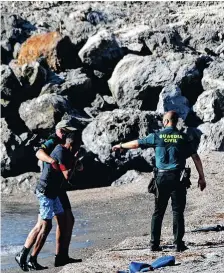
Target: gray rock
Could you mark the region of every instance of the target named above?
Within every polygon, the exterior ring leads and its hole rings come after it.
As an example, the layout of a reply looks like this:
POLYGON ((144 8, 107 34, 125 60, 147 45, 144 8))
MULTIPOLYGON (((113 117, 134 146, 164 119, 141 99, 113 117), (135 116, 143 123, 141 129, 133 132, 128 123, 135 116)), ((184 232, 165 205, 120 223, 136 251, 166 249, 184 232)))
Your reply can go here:
POLYGON ((16 59, 18 58, 19 53, 21 46, 21 44, 17 42, 14 46, 13 54, 13 58, 16 59))
POLYGON ((215 122, 224 117, 224 90, 220 90, 216 89, 218 90, 212 90, 204 91, 198 98, 196 103, 193 108, 194 111, 200 119, 204 122, 215 122))
POLYGON ((1 152, 0 161, 1 159, 1 173, 3 177, 9 176, 13 176, 29 171, 34 171, 38 168, 36 166, 37 160, 35 154, 34 147, 39 145, 38 141, 38 137, 36 135, 32 135, 26 132, 18 136, 12 132, 4 118, 1 118, 1 137, 2 141, 0 146, 1 152))
POLYGON ((170 69, 166 61, 158 59, 156 59, 152 56, 147 56, 145 57, 133 55, 127 55, 118 63, 113 72, 112 76, 108 82, 108 84, 112 94, 120 108, 130 107, 134 108, 143 109, 155 109, 155 104, 159 93, 163 87, 169 83, 174 80, 174 75, 170 69))
POLYGON ((23 100, 30 99, 35 97, 38 96, 42 87, 45 83, 47 79, 47 71, 44 67, 43 68, 39 62, 32 62, 29 64, 20 65, 16 62, 18 61, 12 60, 9 65, 15 74, 20 83, 23 88, 23 93, 24 97, 23 100))
POLYGON ((96 117, 100 112, 107 111, 111 111, 115 109, 116 107, 116 105, 112 97, 106 96, 102 97, 101 95, 97 94, 95 100, 91 103, 92 107, 88 107, 84 108, 84 111, 91 117, 96 117))
POLYGON ((193 19, 191 25, 188 29, 191 35, 191 40, 190 38, 188 45, 200 52, 204 52, 206 48, 210 49, 211 50, 215 48, 220 44, 220 40, 218 36, 218 30, 222 31, 221 23, 223 19, 219 16, 212 18, 214 16, 206 16, 208 17, 210 22, 203 22, 203 24, 198 23, 199 18, 195 17, 191 19, 193 19), (213 18, 214 22, 211 22, 213 18))
POLYGON ((101 23, 102 22, 106 23, 107 22, 107 18, 106 14, 102 13, 104 12, 96 11, 92 11, 90 10, 87 15, 86 18, 88 22, 89 22, 93 25, 97 25, 101 23))
POLYGON ((8 65, 8 62, 12 57, 13 50, 14 46, 17 42, 21 43, 25 41, 35 30, 35 27, 29 22, 21 17, 17 14, 15 14, 3 13, 1 17, 1 40, 5 42, 0 44, 4 49, 6 51, 11 54, 10 55, 9 59, 8 57, 7 63, 8 65))
MULTIPOLYGON (((149 26, 143 25, 137 25, 139 26, 135 26, 127 28, 128 27, 120 29, 114 32, 114 34, 116 37, 120 47, 128 49, 129 52, 142 53, 143 50, 145 45, 146 45, 145 42, 146 36, 147 38, 151 32, 152 34, 152 32, 149 26)), ((148 50, 148 55, 150 52, 148 48, 148 50)))
POLYGON ((208 68, 204 70, 204 74, 202 80, 202 85, 204 89, 204 90, 221 89, 223 90, 224 88, 224 61, 220 59, 218 59, 213 62, 212 62, 208 68))
POLYGON ((83 63, 88 65, 97 70, 104 71, 111 71, 115 66, 119 60, 123 57, 123 53, 121 48, 120 48, 115 36, 111 33, 105 30, 102 30, 95 35, 89 38, 85 45, 82 48, 79 52, 79 56, 83 63))
POLYGON ((11 170, 12 161, 13 151, 18 147, 21 142, 19 138, 15 135, 12 132, 8 127, 8 125, 5 119, 3 118, 1 118, 1 139, 0 148, 1 152, 0 154, 1 166, 1 170, 2 174, 6 173, 11 170))
POLYGON ((183 95, 188 99, 191 106, 194 104, 197 98, 203 90, 202 89, 201 85, 202 71, 201 72, 206 65, 206 61, 204 61, 202 57, 197 59, 191 56, 186 57, 182 62, 181 60, 181 65, 178 70, 175 79, 175 84, 179 86, 181 90, 183 95))
POLYGON ((20 194, 18 193, 25 195, 33 192, 35 188, 37 181, 38 180, 40 175, 39 173, 32 172, 28 172, 15 177, 13 177, 1 178, 1 193, 6 195, 11 194, 20 194))
POLYGON ((198 152, 204 153, 202 152, 217 151, 224 151, 224 118, 222 118, 222 119, 215 123, 214 124, 210 123, 205 123, 199 126, 198 129, 203 133, 201 137, 200 146, 199 144, 198 152))
POLYGON ((92 82, 91 78, 87 75, 85 70, 82 68, 77 68, 79 69, 74 69, 68 70, 57 75, 57 77, 62 81, 58 81, 58 82, 54 79, 49 82, 42 88, 41 93, 40 95, 45 94, 53 93, 64 96, 67 96, 70 101, 73 105, 75 107, 80 109, 84 106, 88 105, 94 96, 92 88, 92 82))
POLYGON ((10 41, 11 45, 13 45, 13 43, 19 42, 23 42, 29 36, 31 32, 35 30, 35 27, 29 22, 18 15, 16 14, 3 14, 1 18, 2 24, 1 32, 2 34, 2 40, 7 39, 10 41))
POLYGON ((201 83, 201 74, 199 70, 199 65, 201 67, 205 62, 196 56, 188 54, 173 53, 157 59, 154 55, 142 57, 143 56, 129 55, 125 56, 117 65, 114 70, 112 76, 108 82, 109 87, 117 103, 120 108, 130 107, 145 110, 155 110, 155 104, 157 106, 159 94, 164 87, 172 83, 176 83, 181 89, 184 96, 188 98, 189 101, 194 102, 196 101, 198 95, 202 92, 201 83), (193 92, 189 92, 189 90, 193 90, 193 92))
POLYGON ((20 97, 20 92, 21 88, 20 84, 12 70, 11 70, 9 66, 3 64, 0 66, 1 72, 1 76, 0 80, 1 88, 1 105, 3 106, 7 106, 9 102, 13 99, 18 99, 19 95, 20 97))
MULTIPOLYGON (((92 36, 96 31, 93 25, 90 23, 86 21, 79 21, 74 19, 74 17, 79 16, 81 15, 76 14, 72 13, 74 14, 70 14, 64 21, 64 28, 65 28, 64 32, 70 37, 72 42, 75 46, 75 50, 78 54, 78 52, 86 42, 90 36, 92 36)), ((81 14, 82 17, 86 16, 81 14)))
MULTIPOLYGON (((104 112, 99 114, 96 119, 91 122, 84 130, 82 136, 83 141, 87 149, 91 151, 98 156, 100 161, 103 163, 110 163, 116 166, 125 164, 129 164, 130 169, 134 166, 128 163, 130 160, 135 159, 143 158, 142 155, 141 149, 135 150, 125 151, 122 154, 113 152, 111 150, 112 146, 121 142, 129 141, 143 137, 154 130, 157 130, 159 127, 158 120, 161 118, 156 113, 130 109, 124 110, 119 109, 111 112, 104 112)), ((139 164, 135 167, 138 168, 139 164)))
POLYGON ((160 30, 152 31, 151 32, 145 40, 146 45, 153 54, 159 56, 163 56, 164 52, 177 51, 182 49, 183 45, 181 41, 181 38, 177 31, 173 29, 169 28, 165 28, 160 30))
POLYGON ((39 131, 53 129, 59 119, 67 112, 71 112, 70 106, 67 100, 61 96, 52 94, 46 94, 22 103, 19 109, 20 116, 25 123, 29 130, 34 131, 39 131))
POLYGON ((177 112, 180 117, 184 120, 185 120, 190 110, 188 101, 183 95, 182 97, 181 91, 179 87, 174 85, 171 85, 164 88, 163 89, 159 96, 159 100, 156 111, 161 114, 163 114, 168 111, 173 110, 177 112))
POLYGON ((119 186, 132 183, 133 181, 137 180, 140 174, 138 171, 132 170, 127 171, 123 176, 122 176, 111 184, 111 186, 119 186))
POLYGON ((224 53, 224 42, 216 48, 215 53, 220 55, 224 53))
POLYGON ((76 128, 81 131, 92 121, 92 119, 86 116, 82 113, 80 113, 75 109, 71 109, 71 110, 68 115, 67 111, 64 115, 63 114, 62 120, 67 120, 76 128))
POLYGON ((109 104, 114 106, 115 108, 116 104, 116 103, 113 97, 112 96, 108 96, 106 95, 102 97, 104 98, 103 99, 109 104))
POLYGON ((58 74, 52 71, 48 71, 47 83, 43 86, 41 90, 40 95, 47 94, 55 93, 60 92, 60 88, 61 86, 65 81, 65 73, 60 73, 58 74))

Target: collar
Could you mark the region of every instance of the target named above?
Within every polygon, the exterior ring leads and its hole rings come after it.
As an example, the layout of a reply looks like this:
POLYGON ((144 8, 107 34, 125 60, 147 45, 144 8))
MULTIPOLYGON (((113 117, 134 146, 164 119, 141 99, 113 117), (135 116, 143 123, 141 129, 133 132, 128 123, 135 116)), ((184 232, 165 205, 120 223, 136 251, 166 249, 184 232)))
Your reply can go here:
POLYGON ((173 129, 177 127, 174 126, 169 126, 165 127, 165 129, 173 129))

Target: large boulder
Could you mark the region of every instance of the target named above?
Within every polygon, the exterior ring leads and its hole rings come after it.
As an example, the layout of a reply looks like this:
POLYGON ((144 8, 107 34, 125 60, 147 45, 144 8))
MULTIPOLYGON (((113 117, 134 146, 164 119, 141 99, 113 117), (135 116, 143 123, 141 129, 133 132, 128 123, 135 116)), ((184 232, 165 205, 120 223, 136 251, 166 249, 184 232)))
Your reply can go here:
POLYGON ((61 81, 55 82, 55 80, 49 82, 42 88, 41 92, 41 96, 42 94, 53 93, 64 96, 67 96, 69 100, 72 104, 74 107, 79 109, 82 108, 90 103, 94 97, 94 94, 92 88, 92 81, 90 77, 83 68, 78 68, 76 69, 66 70, 65 72, 61 72, 58 76, 58 78, 62 80, 61 81))
POLYGON ((14 14, 4 13, 6 14, 2 14, 1 19, 1 54, 2 52, 1 59, 2 63, 7 64, 9 63, 13 56, 12 56, 14 45, 17 43, 21 43, 25 41, 35 30, 35 27, 29 22, 18 15, 14 14))
MULTIPOLYGON (((206 18, 202 14, 198 15, 203 18, 195 17, 191 18, 191 22, 189 27, 188 25, 188 31, 190 35, 190 37, 188 45, 192 48, 196 49, 199 52, 203 52, 207 51, 207 49, 212 51, 218 46, 221 44, 221 40, 219 37, 219 31, 221 34, 223 30, 222 25, 223 20, 222 15, 221 13, 212 14, 208 14, 206 11, 206 18), (198 23, 199 20, 203 20, 203 23, 198 23)), ((209 8, 208 11, 209 13, 209 8)))
POLYGON ((28 172, 15 177, 13 177, 1 178, 1 193, 6 195, 13 194, 18 194, 27 195, 33 192, 35 188, 37 181, 38 180, 40 175, 39 173, 32 172, 28 172))
POLYGON ((91 122, 84 130, 82 134, 82 138, 86 148, 98 156, 100 161, 114 167, 122 166, 127 169, 139 168, 143 168, 144 162, 149 161, 145 159, 148 155, 145 154, 144 157, 141 149, 126 151, 122 153, 112 152, 111 150, 112 146, 121 142, 129 141, 143 137, 159 128, 159 124, 160 116, 153 112, 149 112, 131 109, 123 110, 119 109, 111 112, 104 112, 98 115, 96 119, 91 122), (136 161, 136 165, 130 162, 136 161))
POLYGON ((215 123, 205 123, 199 126, 198 128, 202 133, 200 144, 198 150, 198 152, 204 153, 202 152, 217 151, 224 151, 224 118, 222 118, 222 119, 215 123))
POLYGON ((215 53, 221 55, 219 56, 223 58, 224 56, 224 42, 216 48, 215 53))
POLYGON ((15 74, 20 83, 22 87, 21 101, 24 100, 30 99, 36 97, 40 94, 41 89, 47 80, 47 69, 42 66, 39 62, 31 62, 28 64, 19 65, 16 60, 12 60, 9 65, 15 74))
POLYGON ((114 34, 116 37, 120 47, 126 49, 127 52, 132 53, 143 55, 152 54, 146 45, 145 40, 152 32, 149 26, 145 25, 139 25, 137 26, 131 27, 127 28, 127 27, 114 31, 114 34))
POLYGON ((124 108, 129 107, 144 110, 155 110, 159 98, 159 94, 164 87, 172 83, 174 83, 181 88, 183 94, 189 101, 191 106, 196 101, 197 97, 203 90, 201 86, 201 72, 208 61, 201 57, 195 55, 176 53, 172 53, 159 58, 153 55, 142 57, 144 56, 129 55, 125 56, 117 65, 114 70, 112 76, 108 82, 111 91, 119 107, 124 108))
POLYGON ((17 146, 18 147, 21 142, 18 136, 14 135, 10 129, 9 130, 8 125, 5 119, 3 118, 1 118, 1 141, 0 145, 1 149, 1 170, 2 174, 9 172, 11 169, 13 153, 13 152, 17 146))
POLYGON ((8 106, 8 105, 12 99, 17 100, 20 95, 21 88, 20 84, 12 70, 11 70, 9 66, 3 64, 0 66, 1 72, 0 82, 1 88, 1 105, 4 107, 8 106))
POLYGON ((82 48, 79 52, 79 56, 81 60, 83 63, 88 65, 95 69, 102 71, 109 72, 111 72, 120 59, 123 57, 123 52, 121 48, 120 48, 117 40, 116 39, 115 35, 105 30, 102 30, 95 35, 89 38, 85 45, 82 48))
POLYGON ((176 67, 176 63, 179 63, 180 65, 178 68, 174 83, 179 86, 182 92, 182 95, 186 97, 188 99, 190 106, 193 106, 196 101, 198 96, 203 92, 203 89, 201 84, 201 80, 203 75, 203 71, 206 66, 207 68, 209 61, 210 63, 210 58, 203 56, 203 55, 199 57, 191 55, 186 54, 184 58, 178 60, 178 59, 180 55, 175 53, 174 58, 174 63, 172 60, 171 67, 173 63, 176 67), (177 56, 177 60, 176 58, 175 56, 177 56))
POLYGON ((206 90, 210 90, 215 89, 213 90, 220 89, 224 90, 224 61, 220 59, 217 59, 210 64, 208 68, 204 70, 202 81, 202 85, 205 91, 206 90))
POLYGON ((158 99, 159 94, 162 88, 169 83, 174 80, 174 75, 167 64, 167 62, 163 60, 157 59, 152 56, 145 56, 145 57, 133 55, 127 55, 118 63, 113 72, 112 76, 108 82, 111 92, 117 103, 120 108, 124 108, 129 107, 141 109, 148 109, 155 110, 158 99))
POLYGON ((72 42, 75 46, 75 49, 77 53, 83 46, 86 42, 90 36, 94 35, 96 31, 94 26, 90 23, 88 21, 82 20, 75 20, 75 17, 79 14, 70 13, 68 17, 64 19, 64 28, 65 28, 64 32, 70 37, 72 42))
POLYGON ((58 32, 48 32, 50 33, 37 34, 31 37, 24 42, 21 47, 18 58, 18 64, 22 65, 28 63, 28 64, 36 60, 41 57, 45 57, 50 68, 56 71, 60 71, 68 68, 75 67, 75 60, 76 56, 74 56, 73 50, 73 46, 68 36, 63 36, 58 32))
POLYGON ((40 131, 53 129, 56 124, 66 112, 68 113, 72 112, 70 106, 67 100, 63 97, 58 95, 50 94, 46 94, 22 103, 19 109, 19 113, 21 118, 25 123, 29 130, 36 132, 36 131, 40 131))
POLYGON ((81 113, 77 110, 75 109, 70 110, 72 111, 67 112, 63 115, 62 120, 66 120, 70 122, 70 124, 79 130, 82 131, 92 120, 93 119, 88 116, 84 114, 86 113, 81 112, 81 113))
POLYGON ((204 122, 215 122, 224 117, 224 88, 223 90, 215 89, 217 90, 212 90, 204 91, 198 98, 196 103, 193 108, 194 111, 199 118, 204 122))
POLYGON ((38 144, 38 140, 37 136, 28 134, 29 133, 24 133, 18 136, 12 132, 4 118, 1 118, 1 146, 0 144, 1 154, 0 158, 1 160, 1 173, 3 176, 16 175, 29 171, 34 171, 38 168, 36 166, 37 160, 35 157, 34 146, 38 144))
POLYGON ((185 120, 190 110, 189 105, 189 103, 186 97, 182 96, 181 89, 177 86, 173 85, 169 85, 163 89, 159 96, 159 100, 156 111, 161 114, 164 114, 165 112, 173 110, 177 112, 180 117, 184 120, 185 120))
POLYGON ((92 107, 88 107, 84 108, 84 111, 91 117, 96 117, 100 112, 107 111, 111 111, 115 109, 116 108, 116 104, 113 98, 113 97, 108 96, 104 96, 102 97, 101 95, 97 94, 95 100, 91 103, 92 107))
POLYGON ((179 34, 175 29, 170 28, 166 29, 167 28, 159 30, 151 31, 150 35, 145 39, 145 43, 149 49, 154 55, 161 56, 165 53, 163 52, 177 51, 182 49, 183 45, 181 41, 181 38, 179 34))

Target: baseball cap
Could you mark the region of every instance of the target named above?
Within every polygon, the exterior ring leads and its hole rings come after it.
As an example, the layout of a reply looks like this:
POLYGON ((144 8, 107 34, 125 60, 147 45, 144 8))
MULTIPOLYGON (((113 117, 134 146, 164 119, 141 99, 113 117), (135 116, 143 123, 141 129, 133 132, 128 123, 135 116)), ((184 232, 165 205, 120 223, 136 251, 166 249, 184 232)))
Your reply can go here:
POLYGON ((66 129, 70 131, 77 131, 77 128, 73 127, 71 124, 68 120, 62 120, 56 125, 55 129, 66 129))

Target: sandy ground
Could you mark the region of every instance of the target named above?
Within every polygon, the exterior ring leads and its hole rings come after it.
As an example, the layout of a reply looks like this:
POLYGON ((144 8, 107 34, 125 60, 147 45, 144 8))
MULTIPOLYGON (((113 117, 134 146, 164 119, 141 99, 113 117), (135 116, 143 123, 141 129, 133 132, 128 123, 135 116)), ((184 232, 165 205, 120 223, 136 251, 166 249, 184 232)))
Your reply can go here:
MULTIPOLYGON (((139 261, 149 262, 162 255, 175 255, 178 266, 162 269, 162 272, 179 272, 183 271, 188 272, 222 272, 223 259, 224 253, 224 232, 194 233, 190 232, 193 228, 220 224, 224 226, 224 208, 223 204, 224 188, 224 172, 223 167, 224 157, 224 153, 215 152, 202 156, 203 160, 207 184, 207 189, 201 193, 197 187, 197 173, 190 160, 189 162, 192 167, 192 186, 188 193, 185 217, 186 223, 186 230, 185 241, 189 245, 190 249, 183 253, 179 254, 173 252, 172 245, 172 216, 170 204, 165 215, 162 233, 162 245, 164 245, 164 253, 152 253, 149 249, 150 217, 153 210, 153 197, 147 193, 147 185, 151 174, 143 174, 136 181, 131 184, 118 187, 114 187, 100 188, 69 192, 69 196, 72 204, 72 211, 81 210, 88 220, 90 224, 90 228, 88 234, 81 238, 83 240, 90 240, 92 245, 69 255, 83 258, 83 263, 72 265, 68 265, 63 268, 53 268, 53 257, 41 260, 42 264, 49 266, 49 269, 44 271, 47 273, 60 272, 115 272, 120 269, 127 269, 130 262, 134 260, 139 261)), ((23 205, 25 200, 16 196, 2 196, 2 211, 6 210, 9 206, 23 205)), ((34 196, 26 195, 26 206, 34 206, 36 203, 34 196)), ((22 272, 18 269, 11 269, 2 272, 22 272)))

